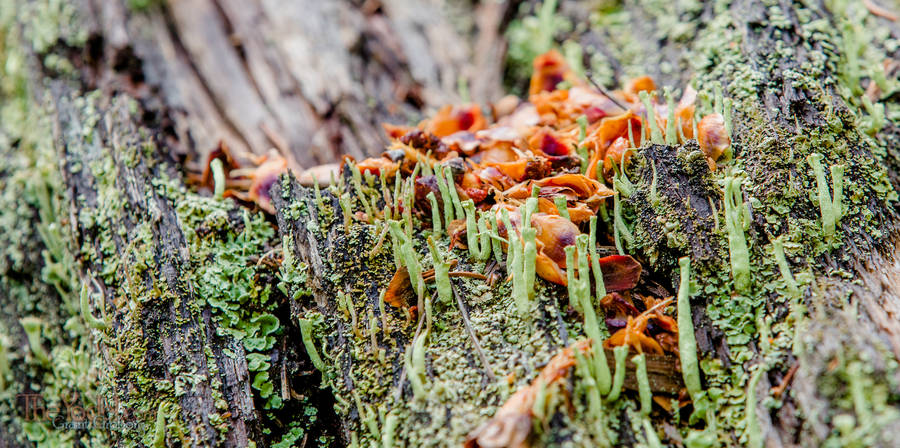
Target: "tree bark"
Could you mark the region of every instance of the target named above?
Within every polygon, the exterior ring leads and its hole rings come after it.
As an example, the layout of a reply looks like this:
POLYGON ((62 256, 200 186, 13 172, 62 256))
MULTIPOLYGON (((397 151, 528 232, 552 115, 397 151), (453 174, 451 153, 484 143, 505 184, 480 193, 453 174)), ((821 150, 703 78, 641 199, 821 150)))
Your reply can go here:
MULTIPOLYGON (((0 160, 0 446, 122 445, 257 446, 397 441, 408 446, 459 444, 570 340, 581 319, 564 311, 564 289, 542 283, 535 315, 522 319, 511 304, 507 286, 489 288, 476 281, 455 281, 460 303, 436 304, 438 329, 431 334, 425 362, 429 394, 417 401, 406 377, 405 355, 416 330, 401 310, 381 305, 380 295, 394 271, 389 241, 375 254, 380 228, 355 223, 346 230, 337 197, 325 190, 323 203, 289 176, 272 186, 276 218, 195 191, 186 178, 222 140, 237 153, 260 156, 275 146, 298 168, 380 153, 386 141, 380 122, 410 123, 442 104, 457 102, 460 79, 476 102, 496 101, 503 90, 504 29, 521 2, 196 0, 176 1, 33 1, 0 4, 3 64, 0 160), (136 422, 137 428, 60 430, 47 418, 23 413, 29 393, 45 404, 99 410, 105 422, 136 422), (308 346, 317 347, 325 373, 315 370, 308 346), (485 358, 476 351, 462 315, 467 315, 485 358), (104 399, 120 406, 103 410, 104 399)), ((622 201, 636 241, 625 248, 645 266, 645 280, 672 294, 678 287, 677 258, 690 256, 698 289, 690 303, 705 379, 719 417, 715 435, 721 445, 839 446, 858 439, 871 446, 890 446, 900 424, 897 364, 900 352, 897 188, 900 184, 897 70, 899 26, 879 10, 859 4, 734 1, 586 5, 564 1, 561 10, 576 25, 567 36, 585 48, 584 62, 595 74, 606 68, 614 85, 643 73, 677 90, 691 84, 701 92, 701 108, 710 110, 716 84, 731 101, 734 158, 711 171, 694 142, 679 146, 643 145, 628 173, 636 193, 622 201), (752 217, 744 234, 750 246, 752 289, 738 294, 732 281, 720 183, 725 175, 741 177, 742 199, 752 217), (825 167, 845 164, 844 210, 835 238, 823 233, 816 177, 806 156, 822 153, 825 167), (802 289, 799 298, 790 294, 773 255, 772 240, 783 235, 790 268, 802 289)), ((562 410, 548 418, 540 444, 579 444, 592 429, 562 410)), ((657 407, 652 417, 665 442, 676 446, 702 427, 657 407)), ((680 387, 677 360, 663 356, 649 366, 655 392, 669 399, 680 387)), ((623 446, 647 442, 631 411, 619 405, 609 424, 623 446)), ((460 257, 458 271, 484 267, 460 257)))
POLYGON ((299 342, 301 333, 288 313, 289 301, 280 293, 277 267, 279 236, 257 211, 252 224, 238 206, 212 207, 184 189, 184 172, 194 170, 221 141, 246 158, 276 147, 297 167, 335 161, 340 153, 361 157, 386 142, 379 123, 416 120, 421 110, 455 100, 459 80, 467 78, 472 94, 489 99, 500 92, 502 25, 512 5, 503 1, 476 5, 479 21, 455 22, 441 3, 375 2, 235 2, 231 1, 141 2, 83 0, 64 4, 35 1, 2 4, 3 53, 8 71, 3 90, 4 249, 0 303, 5 312, 0 330, 2 417, 0 446, 125 443, 203 446, 267 446, 276 442, 322 444, 340 440, 330 395, 317 387, 319 380, 299 342), (53 422, 70 421, 76 406, 119 428, 56 429, 53 422), (278 327, 260 350, 244 331, 259 331, 259 315, 275 316, 278 327), (240 294, 225 304, 211 300, 209 285, 232 284, 240 294), (224 256, 238 264, 227 274, 251 272, 251 277, 206 277, 225 264, 224 256), (228 243, 254 232, 252 246, 235 255, 228 243), (69 355, 80 357, 74 373, 53 368, 69 355), (61 408, 59 413, 34 413, 34 406, 61 408), (82 284, 88 284, 86 306, 80 300, 82 284), (258 386, 260 372, 269 376, 258 386))

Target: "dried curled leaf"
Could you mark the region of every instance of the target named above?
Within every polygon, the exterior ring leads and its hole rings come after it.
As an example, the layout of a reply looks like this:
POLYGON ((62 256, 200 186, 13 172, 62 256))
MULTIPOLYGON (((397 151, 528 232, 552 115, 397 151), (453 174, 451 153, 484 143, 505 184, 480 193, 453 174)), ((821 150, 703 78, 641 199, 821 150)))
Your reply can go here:
POLYGON ((587 339, 578 342, 562 350, 554 356, 533 381, 530 385, 519 390, 511 396, 492 418, 473 431, 468 435, 464 446, 468 448, 510 447, 523 448, 530 446, 528 440, 532 431, 532 410, 540 387, 548 388, 568 377, 570 370, 576 363, 575 350, 579 350, 583 354, 587 354, 591 347, 591 341, 587 339))

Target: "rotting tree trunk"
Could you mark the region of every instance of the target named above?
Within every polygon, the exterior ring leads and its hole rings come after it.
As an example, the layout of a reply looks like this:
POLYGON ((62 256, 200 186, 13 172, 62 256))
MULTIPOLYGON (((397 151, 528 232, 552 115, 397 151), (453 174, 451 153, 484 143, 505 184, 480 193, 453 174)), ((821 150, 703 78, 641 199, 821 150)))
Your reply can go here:
POLYGON ((221 140, 238 153, 261 155, 274 146, 299 167, 334 161, 343 153, 361 157, 385 143, 380 122, 417 120, 423 110, 455 99, 459 80, 466 79, 471 94, 490 99, 501 92, 502 26, 512 10, 511 1, 477 4, 478 20, 460 20, 440 3, 380 2, 103 1, 81 0, 73 2, 4 2, 0 7, 4 68, 1 178, 3 235, 0 338, 0 446, 121 445, 256 446, 342 443, 330 395, 317 387, 320 381, 300 343, 300 331, 290 317, 289 301, 280 291, 277 230, 258 210, 249 213, 233 203, 217 203, 185 190, 185 172, 196 168, 221 140), (86 428, 79 408, 89 412, 95 426, 86 428), (82 427, 57 427, 59 421, 82 427))
MULTIPOLYGON (((499 96, 503 42, 497 33, 513 5, 488 1, 447 10, 432 2, 178 0, 137 12, 134 2, 80 0, 63 5, 45 1, 2 3, 5 57, 4 107, 23 114, 4 114, 0 169, 3 242, 0 335, 1 445, 155 442, 196 446, 271 444, 297 427, 309 445, 321 434, 345 443, 369 433, 360 410, 382 427, 377 405, 391 400, 400 423, 394 438, 409 445, 454 443, 485 420, 510 392, 502 382, 491 383, 460 324, 457 304, 444 304, 446 330, 431 343, 426 377, 442 386, 421 410, 399 412, 412 395, 402 373, 404 351, 413 333, 396 310, 383 317, 376 304, 394 264, 386 251, 362 264, 378 237, 362 225, 344 233, 336 200, 323 220, 309 194, 290 182, 275 187, 279 229, 254 239, 248 227, 258 230, 235 205, 220 206, 184 189, 178 162, 198 160, 221 139, 237 150, 259 155, 275 145, 302 167, 381 151, 381 121, 405 122, 422 108, 454 100, 459 75, 468 79, 472 98, 486 102, 499 96), (268 301, 245 305, 248 310, 276 315, 282 329, 262 351, 271 384, 285 407, 268 412, 248 366, 248 350, 208 294, 218 281, 270 292, 268 301), (116 398, 145 425, 138 431, 55 431, 47 421, 27 421, 15 394, 39 391, 51 403, 76 390, 95 408, 98 395, 116 398), (314 339, 330 369, 323 393, 303 348, 297 319, 315 319, 314 339), (218 276, 208 267, 227 266, 242 234, 259 254, 237 254, 237 265, 253 265, 251 278, 218 276), (281 269, 293 301, 280 294, 278 272, 263 256, 284 240, 298 264, 281 269), (321 405, 318 424, 293 418, 309 409, 301 394, 336 395, 336 413, 321 405), (107 330, 90 329, 81 313, 78 293, 83 282, 90 285, 89 313, 106 317, 107 330), (356 309, 357 328, 338 306, 338 292, 356 309), (373 354, 370 332, 387 320, 391 337, 376 337, 373 354), (480 19, 461 26, 457 17, 480 19), (41 361, 41 346, 52 362, 41 361)), ((693 147, 645 146, 630 176, 637 192, 625 202, 637 241, 628 251, 639 257, 651 276, 674 292, 677 257, 691 255, 700 289, 692 306, 708 386, 721 391, 719 440, 728 445, 749 442, 744 420, 749 402, 768 446, 844 444, 848 437, 868 437, 865 444, 889 446, 898 426, 896 365, 900 352, 898 269, 894 257, 898 221, 894 189, 898 187, 897 90, 874 96, 889 112, 881 127, 861 100, 883 58, 898 58, 899 26, 852 3, 802 4, 740 0, 651 6, 627 2, 599 26, 574 31, 587 51, 602 54, 618 80, 646 72, 678 89, 691 80, 704 93, 720 82, 733 102, 735 160, 719 169, 744 171, 743 193, 753 218, 748 231, 755 289, 749 294, 733 295, 718 180, 693 147), (833 248, 822 233, 815 181, 805 156, 822 152, 826 165, 847 164, 846 212, 833 248), (789 261, 804 290, 805 313, 786 295, 771 253, 770 239, 786 234, 789 261), (746 402, 749 375, 763 366, 767 372, 746 402), (648 200, 655 166, 660 203, 648 200), (771 389, 785 381, 790 388, 773 403, 771 389)), ((496 376, 511 374, 512 385, 523 385, 567 340, 568 317, 549 299, 528 323, 519 318, 503 293, 466 282, 457 284, 496 376)), ((562 434, 578 433, 584 426, 561 417, 552 424, 562 434)), ((637 439, 623 412, 618 429, 625 444, 637 439)), ((589 20, 581 5, 562 5, 581 24, 589 20)), ((544 287, 544 296, 560 298, 564 290, 544 287)), ((109 420, 132 421, 135 416, 107 415, 109 420)), ((896 71, 884 75, 896 88, 896 71)), ((670 443, 682 436, 667 430, 670 443)))

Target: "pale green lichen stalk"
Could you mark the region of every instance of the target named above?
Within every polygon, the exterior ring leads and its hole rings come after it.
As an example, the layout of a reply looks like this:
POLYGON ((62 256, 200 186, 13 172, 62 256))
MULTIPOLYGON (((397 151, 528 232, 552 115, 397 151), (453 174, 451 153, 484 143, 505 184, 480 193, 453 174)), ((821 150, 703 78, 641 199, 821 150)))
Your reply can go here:
POLYGON ((597 299, 600 300, 607 295, 602 271, 599 262, 599 257, 596 249, 597 223, 597 216, 595 215, 590 218, 589 227, 589 252, 591 264, 591 269, 593 273, 595 285, 595 291, 597 299))
POLYGON ((709 400, 701 385, 699 364, 697 354, 697 344, 694 329, 690 304, 691 287, 690 282, 690 258, 682 257, 679 261, 681 275, 677 299, 677 316, 679 356, 682 368, 682 374, 684 382, 695 408, 694 414, 701 418, 706 418, 706 411, 709 405, 709 400))
POLYGON ((564 248, 567 265, 567 279, 570 304, 577 310, 581 311, 584 315, 584 332, 592 341, 592 351, 593 365, 592 372, 595 378, 599 392, 603 395, 609 394, 611 383, 611 376, 605 353, 602 347, 602 342, 605 338, 592 301, 590 291, 590 268, 588 260, 588 250, 589 236, 582 234, 577 237, 575 246, 570 245, 564 248), (578 274, 577 279, 575 275, 576 270, 578 274), (578 253, 576 261, 576 249, 578 253))
POLYGON ((594 429, 594 434, 597 443, 601 446, 609 446, 609 441, 606 432, 606 424, 604 412, 604 404, 593 373, 591 365, 579 349, 574 350, 576 362, 576 373, 580 380, 580 384, 584 389, 585 396, 587 397, 587 412, 589 420, 588 423, 594 429))
POLYGON ((521 269, 520 273, 521 279, 517 293, 521 301, 526 306, 519 311, 526 311, 534 295, 534 286, 536 271, 536 267, 535 263, 537 254, 536 241, 537 230, 531 224, 531 216, 537 209, 537 198, 531 197, 526 200, 525 204, 520 210, 522 218, 522 246, 521 269))
POLYGON ((422 399, 426 396, 425 387, 426 376, 425 373, 425 357, 426 351, 425 346, 425 342, 428 336, 428 330, 425 330, 417 336, 407 349, 405 360, 405 365, 407 376, 416 399, 422 399))
POLYGON ((450 202, 453 207, 457 219, 463 219, 464 215, 464 210, 461 203, 454 179, 451 167, 442 166, 438 171, 443 173, 443 178, 447 189, 449 193, 450 202))
MULTIPOLYGON (((449 223, 454 220, 454 204, 453 199, 450 194, 450 188, 444 175, 444 166, 439 166, 435 171, 436 180, 443 204, 443 211, 445 224, 449 226, 449 223)), ((463 218, 461 214, 459 218, 463 218)))
POLYGON ((639 97, 645 108, 647 115, 647 121, 649 125, 650 135, 651 142, 655 144, 664 144, 663 136, 655 117, 655 109, 647 92, 645 91, 639 92, 639 97))
POLYGON ((7 381, 6 377, 10 370, 9 353, 8 355, 7 348, 8 344, 6 340, 6 336, 2 333, 0 333, 0 393, 5 392, 7 385, 7 381))
POLYGON ((382 448, 393 448, 395 445, 395 433, 400 421, 397 415, 390 411, 384 418, 384 424, 381 432, 382 448))
POLYGON ((42 344, 41 337, 43 322, 40 318, 33 316, 29 316, 20 319, 20 323, 25 331, 30 348, 33 355, 41 364, 48 366, 51 364, 50 359, 45 349, 42 344))
POLYGON ((489 222, 490 226, 489 231, 493 253, 497 263, 503 263, 504 259, 504 253, 502 249, 502 243, 508 243, 508 241, 500 236, 497 223, 495 219, 491 219, 489 222))
POLYGON ((554 203, 560 215, 561 216, 566 219, 571 219, 567 206, 567 201, 565 197, 561 195, 554 197, 554 203))
POLYGON ((344 229, 345 233, 349 233, 350 226, 352 221, 352 215, 353 211, 350 202, 350 193, 342 193, 339 198, 339 203, 341 207, 342 211, 344 229))
POLYGON ((767 370, 764 365, 759 365, 757 369, 751 377, 747 387, 745 407, 746 411, 746 428, 745 433, 747 436, 747 448, 762 448, 764 445, 764 441, 756 412, 757 405, 756 390, 763 373, 767 370))
POLYGON ((626 371, 626 362, 628 351, 628 347, 623 345, 624 346, 618 346, 613 349, 615 364, 615 371, 611 389, 606 398, 606 401, 613 402, 617 401, 623 389, 626 371))
POLYGON ((368 198, 363 188, 360 170, 355 163, 349 163, 345 166, 349 166, 351 171, 351 181, 355 189, 357 194, 356 196, 362 205, 365 212, 369 220, 374 219, 373 209, 368 200, 368 198))
POLYGON ((512 282, 512 295, 518 311, 520 315, 525 315, 528 311, 528 304, 527 295, 524 294, 523 276, 522 276, 524 260, 524 255, 521 241, 515 228, 512 224, 507 210, 504 207, 501 211, 501 219, 507 232, 509 242, 508 246, 506 263, 512 282))
POLYGON ((626 225, 622 216, 620 193, 617 190, 614 195, 614 242, 619 255, 624 255, 624 249, 622 243, 622 237, 630 245, 634 245, 634 237, 633 235, 626 225))
POLYGON ((440 301, 445 304, 450 303, 453 298, 452 286, 449 275, 450 263, 446 262, 441 254, 432 237, 428 237, 427 241, 433 261, 434 266, 435 284, 440 301))
POLYGON ((665 143, 670 146, 678 144, 678 133, 676 129, 675 110, 675 105, 673 96, 670 88, 667 87, 663 90, 667 105, 667 115, 666 128, 665 143))
POLYGON ((104 321, 97 318, 91 313, 89 300, 90 296, 89 288, 87 282, 84 282, 80 294, 80 308, 82 316, 88 325, 92 328, 102 331, 106 330, 108 328, 108 324, 104 321))
POLYGON ((814 153, 807 156, 807 161, 813 169, 816 178, 818 197, 824 235, 828 241, 833 241, 837 225, 842 217, 843 211, 842 205, 843 197, 843 172, 845 167, 843 164, 833 165, 830 170, 831 172, 833 196, 829 193, 824 167, 821 162, 824 158, 820 153, 814 153))
POLYGON ((155 448, 161 448, 165 447, 166 433, 166 418, 165 403, 161 402, 158 406, 156 416, 153 434, 154 434, 152 446, 155 448))
POLYGON ((578 153, 581 160, 580 163, 580 171, 583 175, 587 173, 589 162, 589 154, 587 146, 584 143, 587 133, 588 120, 586 115, 580 115, 576 121, 579 127, 579 142, 577 146, 578 153))
POLYGON ((744 231, 749 228, 750 222, 749 210, 744 206, 741 188, 741 181, 738 177, 725 177, 724 206, 725 223, 728 237, 731 267, 735 288, 739 293, 747 293, 751 287, 750 256, 744 231))
POLYGON ((393 240, 398 242, 402 264, 407 269, 411 283, 418 299, 418 303, 419 309, 424 308, 427 321, 430 327, 431 320, 431 316, 428 308, 424 302, 425 294, 425 284, 423 276, 423 268, 420 260, 414 248, 412 240, 409 234, 405 233, 402 229, 399 222, 392 220, 389 224, 393 240))
POLYGON ((215 198, 220 199, 223 197, 225 186, 225 177, 223 164, 220 158, 216 158, 211 161, 209 166, 213 176, 214 184, 214 194, 215 198))
POLYGON ((313 327, 312 320, 308 319, 298 319, 298 325, 301 331, 301 336, 304 347, 306 350, 309 357, 315 368, 321 372, 325 372, 326 366, 319 354, 314 342, 313 327))
POLYGON ((782 235, 772 241, 773 253, 781 275, 788 291, 792 297, 797 298, 801 294, 797 283, 791 271, 785 255, 783 242, 784 236, 782 235))
POLYGON ((644 354, 640 353, 632 358, 632 362, 635 364, 635 373, 638 385, 640 405, 640 414, 646 418, 650 413, 652 405, 652 396, 646 366, 646 360, 644 354))
POLYGON ((429 192, 427 196, 431 206, 432 216, 432 228, 434 236, 440 236, 442 232, 442 228, 440 212, 437 200, 433 192, 429 192))
POLYGON ((468 249, 473 259, 480 261, 486 261, 490 256, 491 246, 489 241, 490 237, 486 225, 484 216, 480 214, 476 211, 473 200, 467 200, 462 203, 466 218, 466 233, 468 249))

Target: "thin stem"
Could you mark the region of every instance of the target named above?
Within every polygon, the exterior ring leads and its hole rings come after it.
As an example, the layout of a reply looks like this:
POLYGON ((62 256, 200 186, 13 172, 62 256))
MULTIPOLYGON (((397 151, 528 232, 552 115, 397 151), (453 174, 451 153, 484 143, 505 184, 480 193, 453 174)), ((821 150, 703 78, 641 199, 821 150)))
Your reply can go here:
POLYGON ((560 215, 565 218, 571 220, 571 218, 567 206, 567 201, 565 196, 559 196, 554 197, 554 202, 557 209, 560 215))
POLYGON ((476 260, 483 261, 487 259, 490 255, 490 245, 488 240, 487 229, 482 216, 479 221, 478 214, 475 208, 473 200, 466 200, 461 204, 465 212, 466 222, 466 233, 468 249, 471 256, 476 260), (483 230, 481 236, 479 239, 479 230, 483 230))
POLYGON ((343 193, 339 199, 339 203, 342 209, 343 218, 343 222, 345 234, 349 234, 349 231, 352 220, 352 209, 350 203, 350 197, 349 193, 343 193))
POLYGON ((91 313, 89 301, 90 297, 89 287, 87 282, 82 283, 80 298, 80 309, 82 316, 90 327, 98 330, 103 331, 109 328, 109 325, 104 321, 97 318, 91 313))
POLYGON ((795 298, 800 296, 800 293, 798 285, 791 271, 785 255, 783 243, 784 234, 782 235, 772 241, 773 251, 776 261, 785 284, 791 296, 795 298))
POLYGON ((301 332, 301 338, 310 360, 315 368, 321 372, 325 372, 326 366, 325 364, 319 355, 313 340, 313 329, 312 322, 310 319, 300 318, 298 322, 301 332))
POLYGON ((497 379, 493 371, 493 369, 487 357, 482 349, 469 319, 468 312, 461 297, 456 288, 451 282, 451 286, 452 292, 456 299, 465 328, 480 359, 483 365, 485 372, 491 383, 495 383, 497 379))
POLYGON ((607 295, 602 271, 599 263, 599 259, 596 248, 597 222, 597 216, 592 216, 590 220, 589 231, 589 246, 591 262, 591 266, 594 278, 596 294, 596 297, 599 301, 607 295))
POLYGON ((647 92, 645 91, 640 91, 639 97, 645 107, 647 115, 647 126, 649 127, 652 143, 659 144, 663 144, 663 139, 661 131, 656 120, 656 116, 655 109, 647 92))
POLYGON ((680 281, 677 299, 677 323, 679 332, 678 344, 684 382, 689 394, 693 397, 702 392, 700 381, 699 367, 697 357, 697 349, 690 304, 690 259, 682 256, 679 260, 680 270, 680 281))
POLYGON ((221 199, 224 193, 226 180, 225 177, 223 164, 220 158, 215 158, 210 163, 210 168, 212 172, 214 181, 214 195, 216 199, 221 199))
POLYGON ((614 347, 613 351, 615 362, 615 370, 612 387, 606 398, 607 402, 615 402, 619 397, 623 388, 626 371, 626 359, 628 352, 628 347, 625 345, 614 347))
POLYGON ((429 192, 427 196, 431 206, 432 216, 432 223, 433 235, 440 236, 442 232, 441 218, 437 200, 433 192, 429 192))
POLYGON ((728 235, 730 259, 735 287, 738 292, 745 293, 750 289, 751 283, 750 262, 749 251, 743 229, 749 224, 749 217, 743 204, 740 179, 726 176, 725 183, 725 222, 728 235))
POLYGON ((640 411, 641 415, 645 417, 649 416, 652 405, 652 394, 650 388, 646 367, 646 361, 644 353, 640 353, 632 358, 632 362, 635 364, 635 374, 638 385, 639 393, 639 398, 641 406, 640 411))
POLYGON ((678 137, 676 129, 675 114, 675 105, 672 93, 670 88, 666 87, 664 90, 664 94, 667 104, 667 116, 665 140, 667 145, 676 145, 678 142, 678 137))

